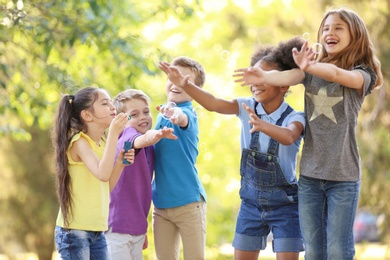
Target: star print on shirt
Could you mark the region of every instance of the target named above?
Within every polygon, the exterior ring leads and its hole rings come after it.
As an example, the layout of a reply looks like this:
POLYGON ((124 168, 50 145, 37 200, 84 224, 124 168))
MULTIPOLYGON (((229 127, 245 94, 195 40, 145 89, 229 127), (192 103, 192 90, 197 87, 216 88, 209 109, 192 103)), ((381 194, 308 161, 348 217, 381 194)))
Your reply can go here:
POLYGON ((326 92, 326 88, 321 88, 318 93, 318 95, 307 93, 309 97, 313 102, 314 106, 314 110, 310 120, 311 121, 323 114, 335 123, 337 124, 337 123, 332 107, 338 103, 342 100, 343 100, 343 97, 328 97, 326 92))

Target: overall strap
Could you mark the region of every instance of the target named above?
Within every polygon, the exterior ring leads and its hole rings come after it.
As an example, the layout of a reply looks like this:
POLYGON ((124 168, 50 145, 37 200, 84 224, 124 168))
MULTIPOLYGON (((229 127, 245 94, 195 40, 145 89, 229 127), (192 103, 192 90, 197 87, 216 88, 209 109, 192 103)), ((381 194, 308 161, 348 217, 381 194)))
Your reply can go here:
MULTIPOLYGON (((277 155, 279 146, 279 143, 275 140, 272 137, 269 142, 268 151, 268 153, 273 155, 277 155)), ((278 120, 275 125, 280 126, 282 125, 282 123, 284 120, 293 110, 289 104, 286 109, 282 114, 280 118, 278 120)))
MULTIPOLYGON (((259 132, 256 131, 251 134, 251 136, 250 149, 253 150, 257 151, 261 150, 259 148, 259 132)), ((257 114, 257 110, 256 109, 258 104, 259 104, 256 100, 253 108, 257 116, 261 119, 261 116, 257 114)))
MULTIPOLYGON (((260 132, 256 131, 251 134, 251 138, 250 149, 259 151, 259 133, 260 132)), ((271 138, 269 142, 268 149, 268 153, 274 155, 276 155, 278 151, 279 143, 275 140, 271 138)), ((284 120, 293 110, 289 104, 286 109, 278 120, 275 125, 280 126, 281 126, 284 120)), ((261 115, 258 114, 256 109, 259 103, 255 100, 254 109, 254 110, 257 116, 261 119, 261 115)))

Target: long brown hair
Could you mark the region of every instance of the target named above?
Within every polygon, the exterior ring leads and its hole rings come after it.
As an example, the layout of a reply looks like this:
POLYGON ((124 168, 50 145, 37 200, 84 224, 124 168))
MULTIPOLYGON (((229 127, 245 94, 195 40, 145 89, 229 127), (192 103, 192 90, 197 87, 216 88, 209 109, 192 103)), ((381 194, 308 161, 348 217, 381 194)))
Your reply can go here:
POLYGON ((53 144, 55 152, 56 178, 56 185, 57 195, 64 220, 65 226, 68 226, 72 215, 73 200, 72 195, 71 179, 68 170, 68 163, 67 150, 73 135, 81 131, 87 131, 87 127, 80 116, 82 110, 91 110, 93 103, 97 100, 99 88, 93 87, 87 87, 80 90, 74 95, 64 95, 60 102, 55 122, 54 129, 52 136, 53 144))
POLYGON ((374 87, 380 87, 383 82, 383 76, 381 70, 381 63, 375 54, 375 50, 368 31, 363 21, 357 13, 351 10, 343 8, 339 9, 333 9, 326 12, 319 28, 317 36, 317 41, 322 43, 324 45, 322 38, 324 24, 327 18, 331 15, 337 15, 348 25, 351 38, 351 42, 345 49, 333 56, 329 56, 324 47, 319 56, 319 61, 323 62, 332 63, 341 68, 349 70, 356 66, 360 65, 367 66, 374 70, 377 77, 374 87))

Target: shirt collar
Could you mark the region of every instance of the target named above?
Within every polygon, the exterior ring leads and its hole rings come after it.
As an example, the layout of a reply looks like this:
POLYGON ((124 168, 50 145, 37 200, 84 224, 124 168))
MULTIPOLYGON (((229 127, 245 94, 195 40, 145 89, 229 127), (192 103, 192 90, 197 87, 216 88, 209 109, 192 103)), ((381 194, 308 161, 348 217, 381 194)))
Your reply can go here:
POLYGON ((261 116, 266 116, 270 117, 275 123, 280 118, 282 114, 286 109, 288 105, 287 103, 283 101, 279 108, 272 113, 268 115, 265 111, 261 103, 259 103, 256 109, 257 114, 261 116))
POLYGON ((191 101, 187 101, 182 103, 177 104, 178 107, 191 107, 192 106, 192 102, 191 101))

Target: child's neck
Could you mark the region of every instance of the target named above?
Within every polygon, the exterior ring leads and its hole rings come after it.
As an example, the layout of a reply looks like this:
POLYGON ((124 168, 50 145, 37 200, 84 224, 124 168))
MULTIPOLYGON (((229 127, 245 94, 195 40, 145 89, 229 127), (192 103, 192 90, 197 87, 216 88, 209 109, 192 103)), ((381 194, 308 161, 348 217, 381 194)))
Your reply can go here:
POLYGON ((276 102, 268 103, 261 103, 262 106, 264 110, 267 114, 268 115, 272 114, 274 112, 280 107, 283 102, 283 100, 280 101, 282 102, 280 102, 274 103, 276 102))
POLYGON ((84 133, 89 136, 97 145, 100 145, 100 141, 106 129, 95 129, 91 127, 89 127, 87 132, 84 133))

